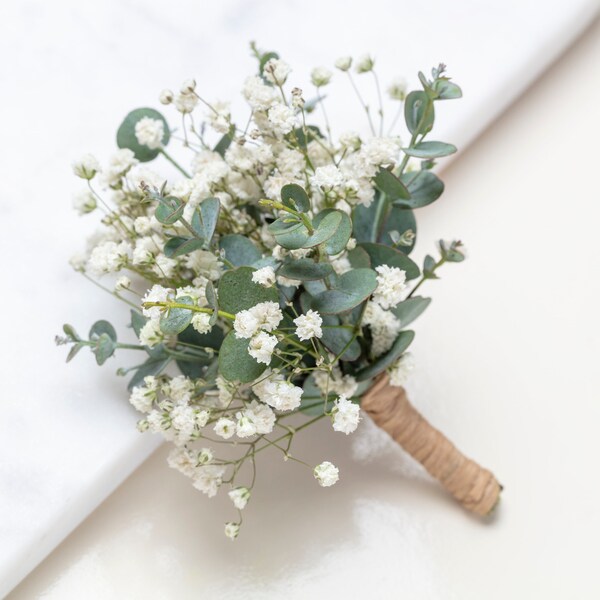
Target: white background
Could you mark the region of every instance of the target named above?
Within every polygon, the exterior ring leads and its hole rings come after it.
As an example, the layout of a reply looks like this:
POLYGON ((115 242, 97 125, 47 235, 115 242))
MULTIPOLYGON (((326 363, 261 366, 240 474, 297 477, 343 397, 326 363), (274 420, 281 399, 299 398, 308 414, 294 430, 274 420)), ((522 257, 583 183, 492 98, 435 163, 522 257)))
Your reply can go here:
MULTIPOLYGON (((165 449, 159 450, 15 591, 11 598, 323 598, 327 597, 426 598, 597 598, 600 590, 595 571, 599 525, 597 467, 600 406, 595 374, 600 350, 597 162, 600 128, 598 58, 600 51, 600 27, 596 24, 563 59, 443 174, 448 189, 441 202, 420 211, 419 257, 440 237, 460 236, 470 249, 467 263, 447 266, 440 281, 429 284, 434 303, 418 324, 414 352, 419 366, 409 391, 415 404, 469 454, 494 470, 506 488, 497 518, 485 525, 463 513, 365 422, 356 439, 332 435, 325 424, 300 440, 295 453, 314 463, 326 458, 341 466, 342 482, 330 490, 319 489, 304 471, 271 455, 261 466, 262 479, 247 512, 242 537, 233 545, 222 537, 222 523, 233 516, 226 498, 208 501, 165 465, 165 449)), ((68 158, 92 149, 103 157, 111 150, 115 116, 155 98, 157 90, 193 74, 228 98, 252 65, 245 52, 247 20, 257 27, 262 45, 283 48, 289 61, 308 66, 332 59, 340 53, 382 47, 375 24, 358 32, 330 15, 304 36, 294 29, 294 11, 305 11, 305 3, 231 3, 224 16, 229 33, 219 54, 207 23, 216 20, 211 3, 194 10, 192 28, 182 3, 171 3, 168 11, 132 2, 118 10, 110 3, 90 9, 86 4, 9 4, 4 20, 2 81, 20 84, 3 90, 12 110, 4 116, 10 143, 3 148, 6 176, 0 198, 2 210, 2 309, 8 332, 1 349, 7 411, 1 423, 3 440, 11 439, 11 454, 2 454, 2 538, 18 545, 24 537, 23 515, 31 532, 37 531, 35 507, 63 506, 72 479, 100 489, 124 475, 155 441, 128 435, 133 418, 125 406, 121 383, 83 358, 67 369, 50 339, 64 319, 84 328, 96 317, 109 316, 122 326, 125 317, 61 266, 80 240, 79 222, 65 210, 75 185, 68 172, 68 158), (48 432, 48 423, 68 425, 69 438, 48 432), (286 31, 266 26, 270 21, 292 27, 294 43, 286 42, 286 31), (6 28, 7 16, 29 24, 27 31, 6 28), (125 467, 114 464, 115 456, 133 456, 125 467)), ((460 83, 461 68, 502 17, 480 3, 464 3, 464 14, 437 15, 438 28, 472 14, 487 25, 473 31, 469 43, 447 43, 446 61, 460 83)), ((399 51, 382 57, 382 73, 407 72, 439 60, 428 49, 409 45, 398 16, 398 42, 384 44, 399 51)), ((465 142, 475 128, 454 131, 449 119, 465 124, 468 109, 477 112, 477 78, 470 78, 465 99, 446 111, 440 127, 449 141, 465 142)), ((503 70, 501 46, 490 48, 480 85, 501 105, 503 96, 489 81, 503 70)), ((536 16, 532 3, 523 4, 514 28, 536 16)), ((508 55, 521 38, 502 29, 508 55)), ((350 124, 350 109, 345 106, 336 119, 350 124)), ((383 10, 387 35, 393 30, 383 10)))

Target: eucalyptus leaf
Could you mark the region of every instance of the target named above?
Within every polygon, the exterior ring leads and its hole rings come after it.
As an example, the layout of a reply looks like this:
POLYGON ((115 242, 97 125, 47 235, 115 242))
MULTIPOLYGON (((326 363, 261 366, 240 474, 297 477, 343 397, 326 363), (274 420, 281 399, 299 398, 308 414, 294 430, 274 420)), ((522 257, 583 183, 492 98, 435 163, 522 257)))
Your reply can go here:
MULTIPOLYGON (((160 320, 160 328, 162 332, 168 335, 178 334, 188 327, 192 319, 194 312, 190 309, 178 308, 169 308, 165 314, 163 314, 160 320)), ((176 299, 176 303, 191 306, 195 306, 195 300, 187 295, 176 299)))
POLYGON ((249 266, 261 259, 261 252, 249 238, 238 234, 225 235, 220 239, 219 244, 220 249, 224 251, 226 260, 233 264, 235 267, 240 266, 249 266))
POLYGON ((389 246, 393 243, 391 235, 391 231, 397 231, 400 237, 408 231, 412 231, 415 236, 409 245, 398 245, 396 249, 408 255, 413 249, 416 242, 416 238, 417 226, 415 217, 413 211, 409 208, 392 205, 383 219, 381 230, 377 240, 378 242, 389 246))
POLYGON ((417 264, 402 252, 386 245, 366 242, 358 245, 367 252, 371 261, 371 266, 374 270, 377 266, 386 265, 399 268, 405 271, 407 280, 417 278, 420 274, 420 270, 417 264))
POLYGON ((431 298, 426 298, 418 296, 409 298, 401 302, 395 307, 391 309, 393 313, 400 321, 402 327, 409 325, 411 323, 424 312, 431 302, 431 298))
POLYGON ((302 247, 304 248, 308 248, 320 245, 328 240, 336 233, 342 222, 342 218, 343 212, 335 210, 328 213, 321 219, 314 232, 314 233, 307 238, 302 247))
POLYGON ((339 277, 334 288, 323 292, 313 300, 313 305, 314 309, 324 314, 336 314, 346 312, 357 306, 367 299, 375 290, 377 286, 376 272, 370 269, 360 268, 362 269, 354 269, 343 274, 339 277))
POLYGON ((173 258, 187 254, 203 247, 204 241, 198 238, 188 238, 177 236, 168 240, 168 241, 164 246, 164 253, 166 257, 173 258))
POLYGON ((325 243, 325 250, 328 255, 335 255, 344 251, 352 234, 352 221, 348 215, 342 211, 334 209, 323 209, 313 220, 313 225, 318 228, 325 216, 334 212, 338 212, 341 216, 341 220, 335 232, 325 243))
POLYGON ((113 342, 117 342, 117 334, 115 329, 108 321, 104 320, 99 320, 93 324, 90 330, 89 335, 90 340, 98 339, 100 337, 104 334, 108 335, 108 336, 113 342))
POLYGON ((441 100, 450 99, 457 99, 462 97, 462 91, 460 87, 452 82, 445 78, 438 78, 434 83, 434 89, 437 93, 437 99, 441 100))
POLYGON ((178 221, 183 214, 184 208, 184 203, 179 198, 173 197, 167 197, 160 200, 155 211, 155 217, 161 224, 171 225, 178 221))
POLYGON ((282 187, 281 192, 282 203, 289 208, 291 208, 300 212, 308 212, 310 209, 310 200, 305 190, 300 186, 296 184, 287 184, 282 187))
POLYGON ((355 376, 358 381, 363 381, 377 376, 395 363, 411 344, 415 336, 414 331, 408 330, 401 332, 389 351, 374 362, 360 371, 355 376))
POLYGON ((131 390, 137 386, 142 385, 143 381, 146 376, 157 375, 161 373, 168 365, 171 360, 170 356, 166 358, 161 357, 159 358, 150 358, 142 365, 138 368, 131 379, 128 384, 128 389, 131 390))
POLYGON ((450 155, 456 152, 457 150, 456 146, 447 143, 436 141, 423 141, 410 148, 403 148, 403 151, 410 156, 420 158, 436 158, 450 155))
POLYGON ((307 258, 301 259, 287 259, 278 271, 278 274, 290 279, 303 281, 310 280, 320 280, 334 273, 333 268, 330 263, 315 263, 314 260, 307 258))
POLYGON ((138 339, 141 331, 141 330, 147 321, 146 317, 145 317, 133 308, 130 312, 131 316, 131 325, 138 339))
POLYGON ((68 324, 64 324, 63 327, 63 331, 67 337, 68 337, 73 340, 79 341, 81 339, 77 333, 72 325, 68 324))
POLYGON ((343 352, 339 359, 343 361, 353 361, 358 359, 361 354, 361 346, 357 340, 352 327, 337 324, 331 325, 326 324, 333 315, 323 315, 323 322, 321 343, 336 356, 343 352))
POLYGON ((237 338, 234 331, 230 331, 225 338, 221 347, 219 354, 219 372, 227 381, 238 381, 242 383, 248 383, 258 378, 266 370, 266 365, 259 363, 252 357, 248 353, 248 347, 250 340, 237 338))
POLYGON ((406 184, 411 194, 411 199, 407 201, 397 201, 395 204, 413 208, 417 208, 428 205, 438 199, 444 191, 444 184, 435 174, 428 170, 423 170, 416 172, 407 172, 402 175, 402 179, 406 184))
POLYGON ((390 170, 381 168, 378 172, 373 181, 379 190, 386 194, 387 198, 392 201, 400 199, 406 200, 410 199, 410 193, 402 181, 397 177, 390 170))
POLYGON ((125 148, 131 150, 134 154, 136 159, 142 162, 147 162, 152 160, 158 156, 160 149, 152 149, 145 145, 139 143, 135 134, 135 126, 142 118, 147 117, 156 120, 162 121, 164 130, 162 141, 163 147, 168 144, 170 137, 170 131, 167 122, 161 113, 151 108, 138 108, 129 113, 119 127, 117 134, 117 144, 119 148, 125 148))
POLYGON ((96 357, 96 361, 98 365, 104 364, 109 357, 113 355, 116 347, 115 342, 108 333, 101 333, 97 339, 96 346, 92 349, 96 357))
POLYGON ((209 333, 201 334, 193 328, 190 324, 185 330, 178 334, 178 340, 184 344, 202 349, 207 348, 211 348, 218 351, 221 346, 225 336, 221 328, 217 326, 213 326, 209 333))
POLYGON ((204 199, 194 213, 192 221, 192 227, 205 242, 207 244, 209 244, 214 234, 218 220, 220 209, 220 203, 218 199, 213 197, 204 199))
POLYGON ((412 91, 406 97, 404 106, 405 120, 408 128, 411 134, 415 134, 417 131, 422 134, 429 132, 432 128, 434 122, 435 114, 433 104, 424 91, 412 91))
POLYGON ((228 132, 223 135, 215 146, 213 151, 224 157, 226 151, 229 147, 234 139, 235 131, 235 125, 232 124, 228 132))
POLYGON ((85 345, 83 345, 79 343, 75 343, 71 348, 67 356, 66 361, 66 362, 70 362, 84 346, 85 345))
POLYGON ((274 287, 267 288, 252 281, 252 275, 256 269, 244 266, 225 272, 220 279, 218 290, 220 308, 225 311, 230 313, 235 314, 242 310, 246 310, 254 306, 259 303, 270 301, 279 303, 278 290, 274 287))

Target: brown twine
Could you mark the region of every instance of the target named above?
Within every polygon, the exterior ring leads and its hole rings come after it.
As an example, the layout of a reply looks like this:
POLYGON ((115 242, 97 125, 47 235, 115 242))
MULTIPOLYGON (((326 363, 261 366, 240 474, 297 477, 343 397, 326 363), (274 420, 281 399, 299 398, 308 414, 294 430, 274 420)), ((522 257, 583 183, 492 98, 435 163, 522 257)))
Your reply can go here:
POLYGON ((425 420, 410 403, 403 388, 390 386, 388 375, 378 377, 372 388, 362 396, 361 407, 379 427, 383 429, 414 458, 423 465, 464 508, 479 515, 488 515, 497 504, 502 487, 491 472, 463 455, 444 435, 425 420))

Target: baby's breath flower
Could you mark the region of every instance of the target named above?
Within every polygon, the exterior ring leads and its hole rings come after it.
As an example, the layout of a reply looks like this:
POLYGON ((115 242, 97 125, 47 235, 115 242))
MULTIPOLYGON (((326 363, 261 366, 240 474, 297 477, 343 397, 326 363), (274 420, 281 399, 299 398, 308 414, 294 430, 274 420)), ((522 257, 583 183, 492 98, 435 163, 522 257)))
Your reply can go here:
POLYGON ((135 123, 135 135, 138 142, 142 145, 144 145, 151 149, 156 149, 161 147, 164 134, 164 124, 162 120, 158 119, 153 119, 149 117, 144 117, 135 123))
POLYGON ((319 313, 309 308, 305 315, 301 315, 293 320, 297 327, 296 330, 296 334, 300 340, 304 341, 314 337, 318 338, 322 337, 322 331, 321 326, 323 321, 319 313))
POLYGON ((117 280, 115 284, 115 291, 119 291, 128 289, 130 288, 132 283, 130 279, 126 276, 122 276, 117 279, 117 280))
POLYGON ((278 341, 276 337, 261 331, 251 338, 248 348, 248 353, 259 363, 269 365, 271 361, 273 351, 278 341))
POLYGON ((405 99, 407 90, 407 83, 405 79, 399 77, 394 80, 387 88, 388 93, 391 99, 402 101, 405 99))
POLYGON ((240 529, 240 524, 232 522, 226 522, 224 530, 225 534, 229 539, 234 540, 238 537, 240 529))
POLYGON ((344 57, 339 57, 335 62, 335 67, 344 72, 349 70, 351 68, 352 62, 352 57, 348 56, 342 56, 344 57))
POLYGON ((373 295, 373 301, 386 310, 395 306, 403 299, 404 291, 406 288, 406 272, 396 267, 391 267, 387 265, 381 265, 375 268, 378 274, 377 277, 377 287, 373 295))
POLYGON ((228 439, 234 435, 236 428, 236 422, 229 418, 221 417, 216 423, 214 427, 215 433, 220 437, 224 439, 228 439))
POLYGON ((400 387, 405 385, 411 372, 414 370, 414 360, 412 354, 406 351, 392 366, 389 371, 390 379, 390 385, 400 387))
POLYGON ((358 404, 356 404, 349 400, 344 395, 340 395, 334 403, 332 418, 333 428, 335 431, 347 434, 354 432, 356 429, 360 420, 360 408, 358 404))
POLYGON ((250 497, 250 491, 245 487, 238 487, 228 492, 228 495, 232 501, 235 507, 239 510, 243 510, 245 507, 250 497))
POLYGON ((333 74, 330 70, 325 67, 317 67, 312 70, 311 75, 311 82, 317 87, 321 87, 327 85, 331 80, 333 74))
POLYGON ((174 95, 172 91, 168 89, 164 89, 160 92, 159 96, 159 100, 163 105, 167 105, 171 104, 174 100, 174 95))
POLYGON ((195 80, 191 78, 184 81, 181 86, 180 91, 183 94, 190 94, 194 93, 196 86, 197 85, 195 80))
POLYGON ((73 196, 73 206, 77 212, 81 215, 87 214, 92 212, 96 209, 97 205, 96 199, 92 192, 88 190, 82 190, 73 196))
POLYGON ((74 174, 83 179, 89 180, 93 179, 100 170, 100 165, 97 159, 92 154, 85 154, 77 161, 73 162, 72 167, 74 174))
POLYGON ((374 60, 369 54, 365 54, 356 61, 355 70, 359 74, 368 72, 372 70, 374 66, 374 60))
POLYGON ((282 85, 286 80, 291 71, 291 67, 287 63, 280 59, 274 58, 270 58, 265 64, 263 68, 263 75, 268 81, 277 85, 282 85))
POLYGON ((201 334, 206 334, 210 332, 212 328, 210 321, 211 315, 206 313, 196 312, 192 318, 191 324, 196 331, 201 334))
POLYGON ((252 281, 261 285, 265 287, 272 287, 276 281, 276 277, 274 269, 270 266, 266 266, 257 270, 253 272, 252 277, 252 281))
POLYGON ((164 340, 164 335, 161 330, 159 322, 154 320, 148 320, 139 332, 139 339, 141 344, 150 348, 153 348, 164 340))
POLYGON ((328 461, 324 461, 315 467, 313 473, 319 484, 323 487, 328 487, 334 485, 339 479, 339 469, 330 462, 328 461))
POLYGON ((185 93, 180 93, 175 97, 174 102, 176 109, 180 112, 184 114, 191 113, 195 108, 198 102, 198 98, 195 94, 185 93))

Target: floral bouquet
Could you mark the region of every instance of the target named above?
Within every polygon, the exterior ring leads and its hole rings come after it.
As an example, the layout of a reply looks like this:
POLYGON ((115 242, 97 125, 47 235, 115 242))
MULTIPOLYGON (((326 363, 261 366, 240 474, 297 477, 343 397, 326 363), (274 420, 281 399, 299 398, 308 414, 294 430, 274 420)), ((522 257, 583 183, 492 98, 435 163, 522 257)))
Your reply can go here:
POLYGON ((433 128, 436 102, 461 97, 461 89, 446 76, 443 64, 432 70, 430 78, 419 72, 422 89, 409 92, 401 79, 387 89, 398 109, 388 129, 384 129, 384 103, 372 57, 338 59, 334 66, 349 83, 365 113, 370 136, 349 132, 334 138, 329 125, 323 88, 331 83, 333 72, 320 66, 310 73, 315 96, 308 101, 301 89, 287 85, 291 68, 273 52, 262 53, 252 44, 259 71, 246 79, 242 92, 250 108, 249 115, 235 122, 226 102, 211 102, 201 95, 194 80, 184 82, 178 94, 164 89, 159 100, 179 113, 179 128, 171 128, 162 114, 148 107, 130 112, 117 131, 118 150, 103 169, 91 154, 74 163, 74 172, 88 184, 74 200, 80 214, 101 213, 104 229, 88 242, 87 252, 72 259, 73 268, 131 307, 131 325, 140 343, 120 343, 115 328, 105 320, 95 322, 85 340, 68 324, 56 342, 72 344, 67 361, 87 346, 101 366, 119 349, 139 350, 137 365, 117 372, 129 376, 130 403, 143 414, 137 428, 160 434, 174 445, 167 462, 190 479, 195 487, 212 498, 224 484, 239 516, 224 526, 227 537, 238 536, 243 511, 255 486, 258 453, 268 448, 308 466, 321 487, 338 481, 338 469, 329 461, 309 466, 289 452, 295 435, 321 419, 331 420, 333 432, 351 434, 361 421, 361 408, 433 474, 467 509, 486 515, 496 505, 501 488, 491 473, 462 455, 445 437, 422 418, 409 403, 402 387, 414 365, 408 349, 415 334, 406 327, 426 309, 431 300, 415 294, 426 280, 436 279, 441 265, 465 259, 460 241, 438 242, 439 257, 426 256, 421 269, 410 257, 417 236, 414 209, 433 203, 445 188, 432 169, 436 160, 456 151, 452 144, 424 140, 433 128), (351 72, 371 78, 377 92, 378 108, 370 110, 351 72), (168 179, 143 165, 161 156, 172 165, 168 179), (175 139, 190 155, 183 161, 166 149, 175 139), (403 145, 395 129, 403 113, 409 142, 403 145), (324 127, 309 124, 309 116, 320 110, 324 127), (289 421, 299 412, 305 419, 289 421))

